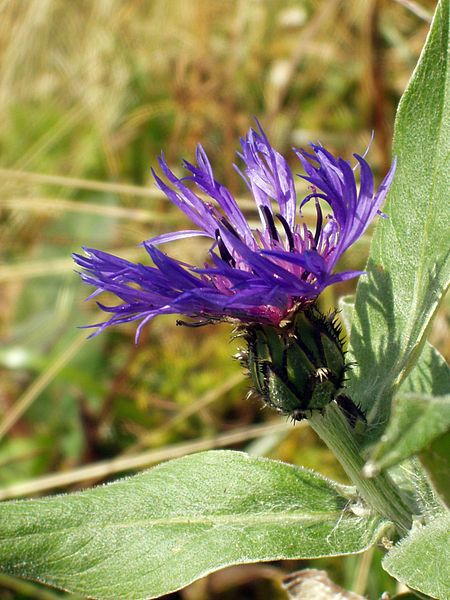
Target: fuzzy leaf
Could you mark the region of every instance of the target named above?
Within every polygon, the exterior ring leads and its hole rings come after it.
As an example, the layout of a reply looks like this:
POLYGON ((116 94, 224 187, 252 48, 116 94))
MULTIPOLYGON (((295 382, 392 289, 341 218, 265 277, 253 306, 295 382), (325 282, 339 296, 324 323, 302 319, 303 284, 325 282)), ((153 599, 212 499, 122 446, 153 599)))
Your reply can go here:
POLYGON ((378 470, 385 469, 402 461, 409 457, 417 454, 431 444, 433 440, 439 437, 450 429, 450 395, 437 397, 418 394, 399 394, 394 401, 392 417, 384 434, 372 453, 371 461, 378 470))
POLYGON ((188 456, 162 464, 142 474, 80 493, 44 499, 2 503, 0 507, 0 566, 7 573, 37 580, 94 598, 132 600, 157 597, 180 588, 213 571, 232 564, 292 558, 309 558, 360 552, 375 542, 388 525, 383 519, 357 506, 353 512, 351 496, 354 489, 338 485, 313 472, 272 460, 250 457, 244 453, 229 451, 211 451, 188 456))
POLYGON ((414 366, 412 370, 402 384, 399 391, 402 393, 420 393, 424 395, 441 396, 446 395, 450 393, 450 369, 444 358, 437 349, 427 342, 417 362, 414 366))
POLYGON ((351 331, 355 301, 355 295, 346 295, 348 296, 343 296, 338 299, 338 304, 340 312, 340 317, 347 332, 351 331))
POLYGON ((410 535, 399 542, 383 559, 383 566, 390 574, 401 582, 416 590, 429 595, 440 600, 450 600, 450 516, 447 514, 432 521, 427 525, 423 527, 418 526, 411 531, 410 535))
MULTIPOLYGON (((450 370, 449 366, 444 358, 436 348, 427 342, 424 347, 416 363, 400 387, 401 392, 414 392, 436 396, 447 395, 450 391, 450 370)), ((339 303, 340 317, 347 331, 350 331, 354 313, 355 297, 350 295, 339 298, 339 303)))
POLYGON ((448 508, 450 505, 450 488, 449 484, 450 478, 450 433, 448 432, 432 442, 430 446, 425 449, 420 453, 419 457, 422 464, 425 468, 432 483, 435 491, 448 508))
POLYGON ((361 278, 358 285, 351 337, 351 349, 358 366, 350 375, 349 394, 367 411, 374 438, 380 436, 383 426, 388 420, 391 400, 395 391, 406 377, 421 353, 433 316, 448 284, 450 268, 448 241, 448 206, 450 138, 449 94, 450 90, 448 50, 449 0, 442 0, 439 4, 424 48, 410 82, 400 102, 395 125, 393 154, 397 156, 399 166, 384 210, 389 218, 380 220, 373 239, 367 270, 369 276, 361 278))

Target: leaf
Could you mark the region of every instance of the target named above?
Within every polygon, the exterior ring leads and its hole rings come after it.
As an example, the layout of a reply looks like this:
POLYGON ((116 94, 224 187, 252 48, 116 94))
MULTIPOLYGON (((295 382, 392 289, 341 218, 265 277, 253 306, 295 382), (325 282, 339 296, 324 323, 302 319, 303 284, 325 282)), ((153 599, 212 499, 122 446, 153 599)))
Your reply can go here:
POLYGON ((435 491, 448 507, 450 507, 450 489, 449 485, 450 477, 450 434, 446 433, 433 441, 431 445, 419 454, 420 460, 426 469, 435 491))
POLYGON ((417 600, 418 598, 417 594, 413 592, 407 592, 405 593, 401 593, 394 596, 389 599, 391 600, 417 600))
POLYGON ((396 579, 410 587, 440 600, 450 600, 450 515, 448 514, 434 520, 426 526, 413 529, 408 537, 400 541, 383 559, 383 567, 396 579))
POLYGON ((417 454, 431 444, 433 440, 450 430, 450 395, 436 397, 427 395, 410 393, 397 395, 394 400, 392 416, 387 428, 380 441, 372 452, 371 461, 377 470, 385 469, 417 454))
POLYGON ((400 387, 400 392, 414 392, 436 396, 442 396, 450 393, 450 368, 441 354, 431 344, 426 343, 422 352, 417 362, 400 387))
POLYGON ((362 277, 358 285, 351 337, 351 354, 359 366, 350 373, 349 392, 368 414, 374 437, 380 436, 383 425, 388 419, 391 400, 395 391, 407 376, 421 352, 433 316, 448 284, 450 267, 448 241, 448 206, 446 202, 450 177, 449 158, 450 128, 449 105, 448 42, 449 0, 442 0, 439 4, 424 48, 410 82, 400 102, 396 120, 393 153, 398 159, 397 172, 384 210, 389 217, 379 221, 373 240, 367 269, 369 277, 362 277))
POLYGON ((355 295, 347 295, 339 298, 338 303, 341 319, 347 332, 350 332, 353 318, 353 314, 355 302, 355 295))
MULTIPOLYGON (((450 476, 449 452, 450 436, 446 436, 444 440, 439 439, 420 453, 421 465, 416 458, 406 469, 396 469, 396 478, 404 489, 408 489, 411 484, 421 511, 425 514, 435 515, 450 506, 450 495, 448 483, 450 476), (413 471, 414 477, 410 476, 413 471)), ((427 342, 417 362, 400 387, 400 392, 408 393, 419 393, 423 395, 444 395, 450 392, 450 369, 444 358, 432 345, 427 342)), ((354 303, 354 296, 346 296, 339 299, 339 306, 346 329, 350 329, 353 315, 354 303)), ((373 456, 364 469, 368 475, 375 475, 382 466, 376 464, 373 456)), ((389 421, 387 435, 394 438, 395 445, 395 435, 388 434, 392 429, 392 425, 389 421)))
MULTIPOLYGON (((416 498, 422 512, 433 516, 445 509, 445 491, 448 495, 448 481, 443 472, 443 458, 434 452, 424 470, 425 461, 421 460, 422 466, 417 459, 413 459, 408 464, 396 469, 396 476, 401 487, 407 489, 411 484, 415 492, 416 498), (438 479, 434 482, 434 476, 438 479), (435 470, 435 475, 431 472, 435 470)), ((418 361, 400 387, 400 393, 418 393, 423 396, 430 395, 444 395, 450 392, 450 369, 442 356, 431 344, 427 342, 418 361)), ((369 462, 367 472, 376 474, 377 469, 369 462)), ((420 457, 429 456, 430 447, 421 452, 420 457)), ((391 421, 386 429, 392 431, 391 421)))
POLYGON ((142 474, 84 492, 44 499, 2 503, 0 507, 0 566, 7 573, 37 580, 94 598, 132 600, 157 597, 178 589, 213 571, 232 564, 292 558, 309 558, 361 552, 378 540, 389 523, 359 506, 352 510, 352 488, 341 486, 307 470, 268 459, 252 458, 243 453, 230 451, 211 451, 188 456, 162 464, 142 474))
MULTIPOLYGON (((411 485, 415 491, 416 498, 422 512, 433 516, 445 509, 445 496, 448 491, 448 473, 443 473, 444 459, 435 452, 430 455, 431 447, 422 451, 420 455, 422 464, 416 459, 412 459, 408 465, 403 465, 395 470, 399 484, 406 489, 411 485), (425 463, 424 457, 429 457, 429 464, 425 463)), ((400 393, 418 393, 423 396, 430 395, 444 395, 450 392, 450 369, 442 356, 431 344, 427 342, 418 361, 400 387, 400 393)), ((371 466, 370 461, 366 471, 376 473, 377 469, 371 466)), ((391 421, 386 429, 391 430, 391 421)))
MULTIPOLYGON (((427 342, 424 347, 417 362, 399 388, 401 392, 418 392, 438 396, 450 393, 450 370, 449 366, 444 358, 436 348, 427 342)), ((353 319, 355 298, 352 294, 339 298, 339 303, 340 317, 344 324, 346 330, 350 331, 353 319)))

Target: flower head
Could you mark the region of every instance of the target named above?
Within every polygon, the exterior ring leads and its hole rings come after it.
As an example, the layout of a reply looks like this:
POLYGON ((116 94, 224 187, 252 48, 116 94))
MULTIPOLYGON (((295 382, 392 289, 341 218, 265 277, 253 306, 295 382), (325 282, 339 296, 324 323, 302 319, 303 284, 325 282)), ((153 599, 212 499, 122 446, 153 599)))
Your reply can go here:
POLYGON ((358 192, 354 171, 347 161, 335 157, 320 145, 311 144, 312 151, 295 150, 306 174, 302 177, 311 184, 311 192, 298 205, 293 175, 286 161, 270 144, 259 123, 258 130, 252 130, 241 140, 242 152, 238 154, 244 164, 241 174, 254 198, 261 221, 260 229, 252 230, 232 194, 215 179, 211 165, 202 147, 198 146, 195 165, 185 161, 187 177, 179 178, 171 171, 162 154, 159 164, 165 180, 153 172, 157 185, 175 205, 183 211, 198 228, 161 235, 142 243, 154 265, 136 264, 99 250, 85 248, 85 256, 74 254, 74 260, 83 270, 82 276, 85 282, 97 288, 92 297, 103 291, 114 293, 121 302, 113 306, 98 305, 112 316, 107 321, 93 326, 100 331, 110 325, 139 320, 137 338, 143 325, 159 314, 181 314, 193 319, 193 325, 227 319, 247 324, 256 323, 277 325, 292 312, 309 307, 326 286, 360 275, 360 271, 332 273, 342 253, 362 235, 380 208, 394 176, 395 162, 375 194, 372 171, 363 157, 355 154, 360 170, 360 184, 358 192), (193 266, 168 256, 158 248, 163 243, 193 236, 211 237, 210 261, 201 266, 193 266), (309 201, 315 201, 317 217, 314 232, 308 228, 302 218, 302 207, 309 201), (321 200, 328 205, 331 213, 324 215, 321 200))

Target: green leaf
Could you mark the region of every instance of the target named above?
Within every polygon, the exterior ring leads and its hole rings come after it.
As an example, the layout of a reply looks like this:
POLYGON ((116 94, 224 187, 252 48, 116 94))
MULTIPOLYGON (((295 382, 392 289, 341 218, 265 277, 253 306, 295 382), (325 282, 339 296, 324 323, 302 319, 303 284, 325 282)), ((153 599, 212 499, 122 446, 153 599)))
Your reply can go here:
MULTIPOLYGON (((446 436, 447 442, 439 439, 420 453, 421 465, 416 458, 409 462, 406 468, 397 468, 395 475, 396 479, 404 490, 410 488, 416 499, 422 513, 435 516, 439 512, 446 511, 445 505, 450 506, 450 495, 448 483, 450 476, 449 452, 450 436, 446 436)), ((418 361, 400 387, 400 392, 407 393, 418 393, 422 395, 446 395, 450 390, 450 369, 442 355, 431 344, 426 343, 418 361)), ((354 308, 354 296, 346 296, 339 299, 339 306, 346 329, 350 331, 354 308)), ((368 475, 377 473, 384 465, 376 464, 375 456, 369 460, 365 470, 368 475)), ((390 421, 386 433, 396 446, 395 424, 390 421)), ((375 452, 380 451, 381 444, 375 448, 375 452)), ((386 453, 389 447, 384 444, 386 453)))
POLYGON ((448 507, 450 507, 450 488, 449 484, 450 478, 450 434, 446 433, 433 441, 430 446, 420 453, 419 457, 421 462, 424 466, 433 485, 435 491, 448 507))
MULTIPOLYGON (((443 473, 444 458, 434 451, 430 454, 432 446, 422 451, 420 455, 422 465, 415 458, 406 466, 396 468, 396 476, 402 487, 406 489, 411 485, 415 492, 418 503, 422 512, 434 516, 440 511, 445 510, 445 498, 448 493, 448 471, 443 473), (424 456, 429 458, 429 464, 422 460, 424 456)), ((430 395, 444 396, 450 392, 450 370, 442 355, 427 342, 418 361, 400 387, 400 393, 418 393, 423 396, 430 395)), ((366 471, 376 473, 376 469, 369 465, 366 471)), ((391 421, 387 426, 388 431, 392 431, 391 421)), ((448 454, 446 458, 448 467, 448 454)))
POLYGON ((0 503, 0 566, 7 573, 37 580, 94 598, 132 600, 157 597, 183 587, 194 580, 227 565, 265 560, 308 558, 361 552, 374 543, 390 524, 352 501, 353 488, 341 486, 305 469, 232 451, 212 451, 188 456, 162 464, 142 474, 81 493, 38 500, 0 503))
MULTIPOLYGON (((428 458, 431 447, 422 451, 420 455, 422 465, 415 458, 406 465, 396 468, 396 478, 406 490, 411 485, 415 492, 418 503, 422 512, 434 516, 440 511, 445 510, 445 492, 448 492, 448 480, 443 472, 443 458, 434 451, 430 457, 430 464, 426 464, 422 458, 425 453, 428 458)), ((433 395, 441 396, 448 394, 450 390, 450 370, 442 355, 430 344, 426 343, 418 361, 400 387, 400 393, 418 393, 422 396, 433 395)), ((389 422, 386 434, 393 438, 396 445, 395 436, 387 433, 392 430, 393 425, 389 422)), ((370 463, 366 471, 376 473, 376 468, 371 467, 370 463)), ((403 431, 407 436, 407 431, 403 431)))
POLYGON ((447 363, 441 354, 431 344, 426 343, 422 352, 417 362, 400 387, 400 392, 409 392, 427 394, 435 396, 442 396, 450 393, 450 369, 447 363))
POLYGON ((392 417, 384 434, 372 453, 371 461, 377 470, 385 469, 402 461, 409 457, 417 454, 431 444, 433 440, 450 430, 450 395, 436 397, 427 395, 410 393, 397 395, 394 400, 392 417))
POLYGON ((339 298, 338 301, 338 305, 339 307, 341 320, 342 320, 346 331, 350 333, 353 318, 353 314, 355 302, 355 295, 347 295, 339 298))
POLYGON ((418 599, 418 595, 416 593, 412 592, 407 592, 405 593, 401 593, 392 597, 391 600, 416 600, 418 599))
POLYGON ((431 320, 448 285, 450 267, 448 243, 448 205, 450 137, 448 50, 449 0, 444 0, 439 3, 427 41, 410 82, 400 102, 395 127, 393 154, 397 156, 398 164, 396 175, 384 210, 389 217, 379 221, 372 244, 366 277, 362 277, 358 285, 351 337, 351 350, 358 367, 350 373, 349 394, 367 411, 374 437, 378 436, 388 419, 391 399, 395 391, 408 374, 419 356, 427 335, 431 320))
MULTIPOLYGON (((424 347, 417 362, 399 388, 401 392, 415 392, 437 396, 448 394, 450 391, 450 370, 449 366, 444 358, 434 346, 427 342, 424 347)), ((350 332, 352 323, 354 311, 355 298, 352 294, 339 298, 339 303, 340 317, 344 324, 346 330, 350 332)))
POLYGON ((440 600, 450 600, 450 515, 447 514, 434 520, 424 527, 417 526, 411 531, 410 535, 399 542, 383 559, 383 567, 396 579, 410 587, 440 600))

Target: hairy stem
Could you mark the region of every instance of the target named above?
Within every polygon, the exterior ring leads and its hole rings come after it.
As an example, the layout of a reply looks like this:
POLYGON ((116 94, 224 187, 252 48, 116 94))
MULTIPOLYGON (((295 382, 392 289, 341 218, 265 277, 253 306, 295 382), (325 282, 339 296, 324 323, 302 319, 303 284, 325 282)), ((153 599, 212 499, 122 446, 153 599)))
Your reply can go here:
POLYGON ((323 415, 316 412, 309 418, 309 423, 334 454, 343 467, 349 477, 369 506, 394 523, 399 533, 403 535, 408 532, 412 524, 412 510, 407 504, 400 491, 388 474, 382 473, 370 479, 363 476, 362 472, 365 462, 360 453, 359 448, 352 431, 336 403, 332 402, 327 407, 323 415))

